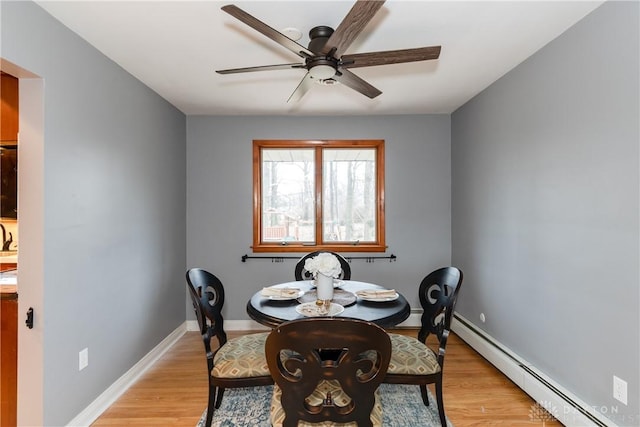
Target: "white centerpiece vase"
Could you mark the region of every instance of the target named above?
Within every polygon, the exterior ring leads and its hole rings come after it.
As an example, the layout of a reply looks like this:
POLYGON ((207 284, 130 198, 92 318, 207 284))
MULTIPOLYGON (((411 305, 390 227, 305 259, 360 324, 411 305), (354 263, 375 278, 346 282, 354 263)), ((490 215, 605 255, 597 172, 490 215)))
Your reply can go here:
POLYGON ((333 278, 329 276, 323 275, 322 273, 318 273, 315 279, 317 292, 317 300, 332 300, 334 292, 333 282, 333 278))

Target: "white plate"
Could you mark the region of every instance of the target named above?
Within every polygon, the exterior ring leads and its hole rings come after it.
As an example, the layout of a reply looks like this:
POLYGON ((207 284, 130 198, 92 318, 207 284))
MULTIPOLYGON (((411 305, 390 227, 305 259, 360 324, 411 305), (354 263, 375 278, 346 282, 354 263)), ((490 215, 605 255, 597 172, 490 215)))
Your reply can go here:
POLYGON ((297 295, 293 296, 267 296, 261 295, 262 297, 270 300, 279 301, 293 300, 301 297, 304 295, 304 291, 300 290, 297 295))
POLYGON ((395 295, 387 297, 377 297, 363 296, 358 292, 360 291, 356 291, 356 295, 363 300, 373 302, 388 302, 397 300, 399 297, 399 295, 396 291, 395 295))
POLYGON ((319 310, 319 306, 314 302, 310 302, 308 303, 304 303, 296 306, 296 311, 300 314, 308 317, 331 316, 335 316, 343 312, 345 308, 341 305, 336 303, 331 303, 328 314, 321 314, 319 310))

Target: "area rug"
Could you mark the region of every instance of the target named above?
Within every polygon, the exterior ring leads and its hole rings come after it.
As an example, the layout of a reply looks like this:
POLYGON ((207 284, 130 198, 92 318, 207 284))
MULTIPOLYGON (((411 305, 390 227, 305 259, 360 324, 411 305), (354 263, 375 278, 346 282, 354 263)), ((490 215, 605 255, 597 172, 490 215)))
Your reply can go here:
MULTIPOLYGON (((269 416, 272 386, 227 389, 220 408, 215 411, 212 423, 212 427, 270 427, 269 416)), ((387 384, 382 384, 380 388, 383 411, 383 427, 405 427, 413 423, 422 427, 440 426, 436 403, 433 397, 429 392, 430 405, 428 407, 423 405, 418 386, 387 384)), ((206 408, 203 414, 196 427, 204 427, 206 416, 206 408)), ((453 427, 449 420, 447 420, 447 427, 453 427)))

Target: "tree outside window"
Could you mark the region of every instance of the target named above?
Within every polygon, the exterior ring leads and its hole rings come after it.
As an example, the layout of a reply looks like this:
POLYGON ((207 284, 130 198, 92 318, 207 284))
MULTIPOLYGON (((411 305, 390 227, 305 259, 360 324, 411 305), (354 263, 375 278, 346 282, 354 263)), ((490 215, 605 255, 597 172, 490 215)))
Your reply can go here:
POLYGON ((384 140, 254 140, 254 236, 253 251, 258 252, 310 251, 321 249, 344 251, 382 252, 386 249, 384 239, 384 140))

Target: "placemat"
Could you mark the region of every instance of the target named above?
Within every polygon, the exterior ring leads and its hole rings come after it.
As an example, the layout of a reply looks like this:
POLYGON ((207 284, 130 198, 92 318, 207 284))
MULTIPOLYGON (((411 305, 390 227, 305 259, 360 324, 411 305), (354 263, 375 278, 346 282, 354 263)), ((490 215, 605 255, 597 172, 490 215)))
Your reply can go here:
MULTIPOLYGON (((334 289, 334 294, 332 302, 342 305, 344 307, 351 305, 355 303, 357 299, 356 295, 351 292, 345 290, 339 289, 334 289)), ((299 303, 315 302, 317 299, 317 289, 311 289, 302 296, 298 298, 299 303)))

